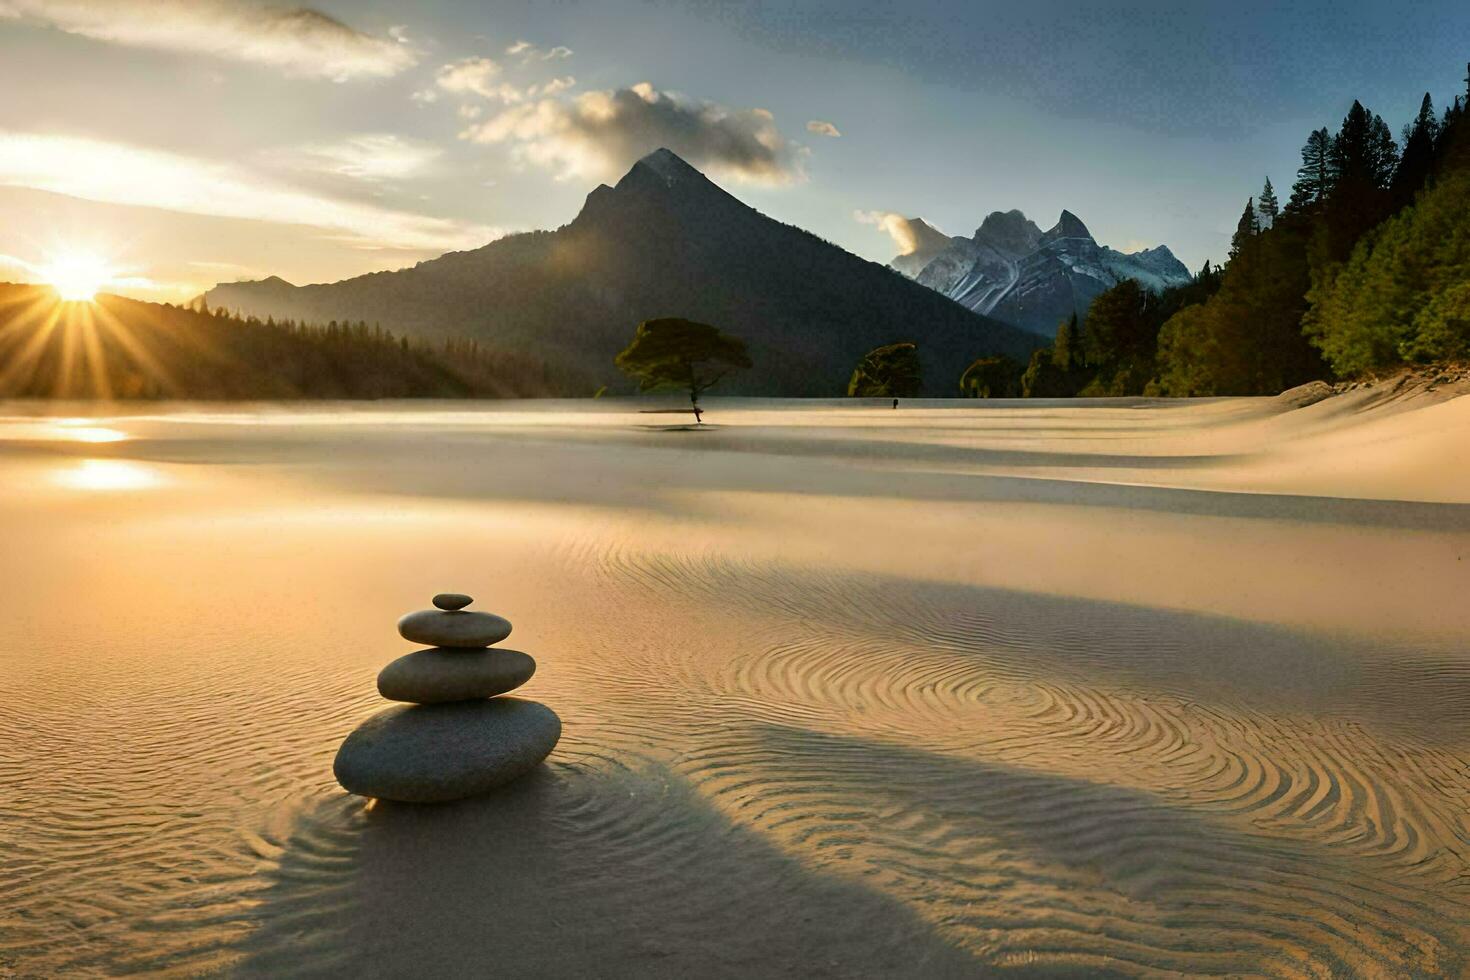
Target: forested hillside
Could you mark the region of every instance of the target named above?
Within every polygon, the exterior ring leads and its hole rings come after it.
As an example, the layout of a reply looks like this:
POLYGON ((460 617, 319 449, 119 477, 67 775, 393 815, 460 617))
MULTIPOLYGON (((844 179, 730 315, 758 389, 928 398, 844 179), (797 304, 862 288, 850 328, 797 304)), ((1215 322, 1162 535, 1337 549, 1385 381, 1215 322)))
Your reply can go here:
POLYGON ((49 288, 0 283, 0 397, 252 399, 287 398, 508 397, 591 394, 590 382, 525 356, 488 350, 473 341, 413 342, 364 323, 314 326, 241 317, 102 295, 93 303, 62 303, 49 288))
POLYGON ((1226 264, 1214 269, 1207 263, 1191 283, 1153 295, 1126 281, 1098 297, 1085 324, 1062 322, 1052 346, 1036 352, 1014 386, 1030 397, 1155 394, 1183 396, 1269 394, 1315 379, 1353 376, 1404 365, 1470 357, 1470 124, 1465 121, 1467 96, 1455 96, 1440 114, 1428 93, 1397 141, 1384 118, 1355 101, 1335 133, 1324 127, 1308 134, 1289 198, 1283 207, 1270 181, 1244 205, 1226 264))

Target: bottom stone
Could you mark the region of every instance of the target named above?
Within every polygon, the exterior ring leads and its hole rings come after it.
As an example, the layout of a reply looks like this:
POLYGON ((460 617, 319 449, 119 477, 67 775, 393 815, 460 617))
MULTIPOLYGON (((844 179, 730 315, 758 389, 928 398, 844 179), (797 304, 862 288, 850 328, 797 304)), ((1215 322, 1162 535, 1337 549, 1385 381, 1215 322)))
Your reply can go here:
POLYGON ((446 802, 480 794, 531 771, 547 756, 560 738, 561 721, 549 707, 533 701, 502 697, 486 700, 392 707, 372 716, 349 735, 338 751, 334 765, 334 776, 347 791, 362 796, 411 803, 446 802))

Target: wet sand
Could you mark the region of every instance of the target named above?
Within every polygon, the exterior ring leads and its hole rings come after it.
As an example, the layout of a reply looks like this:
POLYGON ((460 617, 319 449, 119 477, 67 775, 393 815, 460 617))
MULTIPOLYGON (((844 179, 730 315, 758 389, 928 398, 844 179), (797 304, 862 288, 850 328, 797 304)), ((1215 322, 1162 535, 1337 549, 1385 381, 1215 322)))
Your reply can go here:
POLYGON ((81 406, 0 405, 0 978, 105 974, 787 976, 1458 976, 1470 964, 1470 402, 1355 392, 1299 409, 1288 399, 866 405, 714 399, 708 431, 671 431, 631 403, 142 406, 119 415, 81 406), (439 808, 365 805, 334 785, 330 761, 342 737, 377 707, 375 672, 402 651, 393 621, 440 590, 463 590, 516 623, 511 645, 539 659, 526 693, 562 714, 566 734, 542 772, 481 801, 439 808))

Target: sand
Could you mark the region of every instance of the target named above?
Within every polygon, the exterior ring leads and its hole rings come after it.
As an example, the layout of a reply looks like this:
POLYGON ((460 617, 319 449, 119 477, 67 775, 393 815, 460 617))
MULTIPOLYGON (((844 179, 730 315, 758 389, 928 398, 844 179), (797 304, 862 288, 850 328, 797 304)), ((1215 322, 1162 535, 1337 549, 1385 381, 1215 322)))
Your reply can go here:
POLYGON ((1300 408, 1292 398, 1195 401, 827 403, 711 399, 706 431, 674 431, 632 402, 332 405, 0 406, 0 978, 68 974, 782 976, 1168 975, 1457 976, 1470 967, 1470 400, 1366 388, 1300 408), (562 714, 565 737, 536 776, 479 801, 448 807, 366 806, 334 785, 330 761, 342 737, 378 707, 375 672, 409 648, 393 631, 397 616, 450 589, 507 618, 540 669, 523 692, 562 714))

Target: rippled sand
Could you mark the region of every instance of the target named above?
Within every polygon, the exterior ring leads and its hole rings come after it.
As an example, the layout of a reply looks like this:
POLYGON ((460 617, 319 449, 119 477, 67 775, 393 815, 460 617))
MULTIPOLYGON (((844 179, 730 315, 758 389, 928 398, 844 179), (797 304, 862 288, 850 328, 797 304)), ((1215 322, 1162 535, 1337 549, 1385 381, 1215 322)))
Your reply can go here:
POLYGON ((191 407, 41 419, 37 405, 0 407, 0 978, 101 974, 853 976, 1095 975, 1464 976, 1470 961, 1470 400, 1393 402, 1357 392, 1302 409, 1278 399, 1175 403, 910 403, 898 411, 844 403, 714 402, 709 432, 666 431, 625 402, 191 407), (486 800, 442 808, 366 807, 334 785, 330 762, 341 737, 376 708, 375 671, 408 647, 393 632, 396 616, 451 588, 516 622, 511 642, 541 663, 526 693, 561 712, 566 734, 543 772, 486 800))

